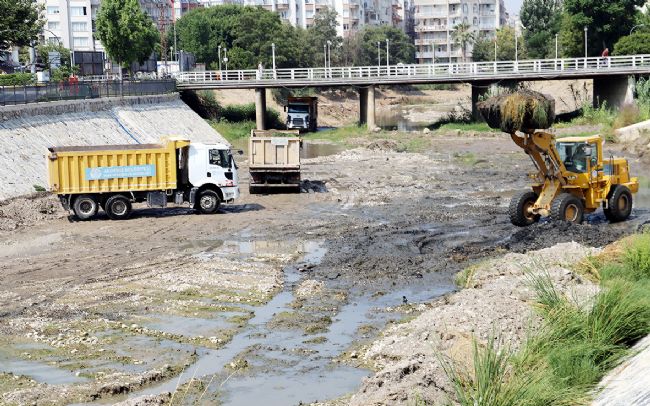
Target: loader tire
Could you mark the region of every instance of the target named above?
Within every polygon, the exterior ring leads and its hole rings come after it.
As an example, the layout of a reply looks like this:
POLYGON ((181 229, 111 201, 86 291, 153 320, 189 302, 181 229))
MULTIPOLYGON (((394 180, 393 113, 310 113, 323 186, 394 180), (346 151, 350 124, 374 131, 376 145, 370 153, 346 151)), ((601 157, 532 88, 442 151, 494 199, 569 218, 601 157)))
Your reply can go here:
POLYGON ((580 224, 584 221, 584 205, 578 197, 568 193, 563 193, 559 195, 552 201, 550 213, 553 220, 558 221, 563 221, 580 224))
POLYGON ((97 213, 98 209, 98 203, 94 196, 85 194, 77 197, 74 201, 72 207, 73 211, 78 219, 84 221, 89 220, 94 217, 97 213))
POLYGON ((532 191, 524 191, 526 192, 521 192, 512 197, 509 207, 509 215, 511 223, 516 226, 523 227, 529 226, 539 221, 541 215, 535 214, 530 212, 530 208, 534 205, 538 197, 536 193, 532 191))
POLYGON ((221 201, 218 194, 214 190, 206 189, 199 193, 195 205, 195 209, 199 211, 199 213, 204 214, 213 214, 217 212, 219 208, 221 201))
POLYGON ((108 198, 104 206, 105 211, 109 218, 115 220, 122 220, 126 219, 130 216, 132 208, 131 202, 126 196, 117 194, 119 195, 114 195, 108 198))
POLYGON ((623 185, 614 185, 610 191, 607 200, 607 208, 604 209, 604 213, 607 220, 613 223, 627 220, 631 213, 633 204, 633 198, 629 188, 623 185))

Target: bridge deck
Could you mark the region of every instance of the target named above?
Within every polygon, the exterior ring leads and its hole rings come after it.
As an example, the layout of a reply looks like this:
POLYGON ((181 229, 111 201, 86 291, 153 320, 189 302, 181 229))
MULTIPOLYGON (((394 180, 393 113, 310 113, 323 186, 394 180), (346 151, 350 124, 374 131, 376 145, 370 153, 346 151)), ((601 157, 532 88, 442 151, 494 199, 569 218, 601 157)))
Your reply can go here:
POLYGON ((185 72, 176 75, 178 89, 210 89, 300 87, 352 86, 362 86, 382 84, 412 84, 441 83, 512 80, 553 80, 591 78, 602 76, 623 75, 650 74, 650 55, 631 55, 610 57, 510 61, 443 64, 346 67, 286 69, 244 70, 185 72))

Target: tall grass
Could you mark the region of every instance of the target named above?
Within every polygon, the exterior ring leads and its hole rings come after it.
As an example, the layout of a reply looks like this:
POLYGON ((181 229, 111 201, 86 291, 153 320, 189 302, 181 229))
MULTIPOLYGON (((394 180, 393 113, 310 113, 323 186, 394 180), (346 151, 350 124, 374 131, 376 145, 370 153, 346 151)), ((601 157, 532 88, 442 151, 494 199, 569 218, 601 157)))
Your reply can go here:
POLYGON ((536 293, 537 308, 543 321, 541 328, 532 333, 520 350, 513 354, 497 349, 492 338, 483 349, 475 343, 474 350, 473 370, 470 374, 455 367, 445 366, 446 370, 455 387, 458 400, 462 406, 505 405, 557 405, 582 404, 588 402, 591 391, 607 372, 615 366, 629 351, 630 346, 650 332, 650 234, 643 234, 634 237, 628 247, 619 258, 601 263, 596 262, 600 278, 600 290, 589 303, 580 304, 570 299, 556 288, 548 274, 543 272, 529 276, 530 285, 536 293))

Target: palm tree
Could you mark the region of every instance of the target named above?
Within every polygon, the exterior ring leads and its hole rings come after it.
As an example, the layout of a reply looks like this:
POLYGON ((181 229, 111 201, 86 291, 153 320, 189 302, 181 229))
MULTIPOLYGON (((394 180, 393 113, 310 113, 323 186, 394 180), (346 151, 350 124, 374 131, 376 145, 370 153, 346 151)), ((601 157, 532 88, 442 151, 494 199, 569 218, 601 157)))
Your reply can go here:
POLYGON ((460 45, 462 51, 463 61, 467 60, 466 59, 466 53, 468 45, 472 44, 475 40, 475 34, 471 30, 471 26, 466 22, 455 25, 452 34, 452 38, 455 44, 460 45))

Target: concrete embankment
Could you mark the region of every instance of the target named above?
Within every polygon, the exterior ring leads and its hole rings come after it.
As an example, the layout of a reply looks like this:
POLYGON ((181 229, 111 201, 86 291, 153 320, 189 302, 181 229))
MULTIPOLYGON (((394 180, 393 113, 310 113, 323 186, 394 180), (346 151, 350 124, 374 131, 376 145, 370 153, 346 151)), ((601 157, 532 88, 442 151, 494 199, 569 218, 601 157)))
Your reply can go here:
POLYGON ((161 137, 180 136, 196 141, 214 142, 226 140, 179 99, 178 95, 165 95, 66 101, 30 105, 8 106, 0 108, 0 200, 33 192, 36 186, 47 187, 45 157, 49 146, 130 144, 158 142, 161 137))

